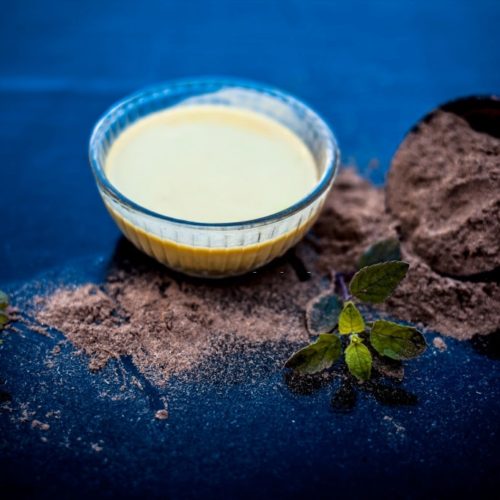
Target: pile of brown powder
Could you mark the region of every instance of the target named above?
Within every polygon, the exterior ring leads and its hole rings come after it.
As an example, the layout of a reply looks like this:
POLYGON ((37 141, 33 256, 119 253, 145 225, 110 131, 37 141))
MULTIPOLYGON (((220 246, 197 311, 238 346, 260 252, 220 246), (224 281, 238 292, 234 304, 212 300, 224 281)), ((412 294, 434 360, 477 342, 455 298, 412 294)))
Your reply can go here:
POLYGON ((335 182, 333 190, 319 219, 315 225, 309 240, 315 245, 315 250, 319 253, 316 272, 326 273, 332 270, 339 272, 352 272, 355 268, 356 263, 366 248, 375 242, 388 237, 397 237, 394 228, 394 224, 385 209, 385 195, 383 190, 375 188, 372 184, 358 176, 353 169, 345 169, 335 182))
POLYGON ((387 208, 398 225, 402 241, 403 257, 412 264, 408 277, 389 301, 389 311, 403 319, 419 322, 442 333, 464 339, 477 334, 488 334, 500 329, 500 286, 499 281, 500 251, 500 101, 494 98, 470 98, 452 102, 428 115, 408 134, 393 159, 387 183, 387 208))
POLYGON ((438 110, 430 115, 407 136, 394 157, 390 170, 387 187, 387 205, 390 212, 399 222, 402 237, 408 247, 436 271, 445 274, 457 276, 467 276, 491 271, 500 266, 500 138, 474 130, 464 118, 452 112, 438 110))
POLYGON ((365 246, 387 231, 388 218, 384 214, 384 194, 356 175, 353 170, 345 170, 339 176, 335 192, 330 198, 315 232, 294 251, 263 269, 243 277, 219 281, 196 280, 174 274, 125 245, 127 256, 119 259, 103 285, 88 284, 74 287, 64 287, 37 299, 33 305, 35 317, 42 324, 59 330, 76 346, 90 357, 90 368, 97 369, 103 367, 109 359, 129 355, 141 371, 157 382, 165 381, 172 375, 192 370, 208 358, 234 346, 246 348, 265 343, 305 344, 309 336, 305 328, 304 310, 310 300, 329 286, 330 269, 351 269, 365 246), (333 241, 330 233, 332 226, 341 236, 333 241))
MULTIPOLYGON (((308 301, 331 286, 331 272, 336 271, 352 271, 364 250, 375 241, 402 232, 402 254, 412 264, 408 276, 383 308, 388 313, 460 339, 493 332, 500 327, 500 285, 494 280, 460 280, 439 274, 445 260, 433 246, 431 259, 415 241, 421 242, 425 231, 416 229, 428 223, 432 225, 432 210, 427 210, 430 196, 438 196, 438 187, 427 198, 420 187, 411 185, 412 176, 418 175, 416 167, 423 142, 433 136, 437 149, 438 135, 450 127, 450 120, 462 120, 456 116, 442 118, 439 113, 437 120, 428 122, 406 139, 395 158, 394 173, 389 177, 390 211, 386 210, 384 192, 357 176, 352 169, 345 169, 340 174, 320 218, 310 234, 290 254, 255 273, 229 280, 209 282, 187 278, 171 273, 128 247, 128 258, 118 262, 103 285, 88 284, 71 288, 62 288, 38 300, 33 306, 36 319, 42 324, 58 329, 76 346, 90 356, 90 366, 95 369, 102 367, 109 359, 129 355, 140 370, 158 383, 165 382, 171 375, 192 371, 210 357, 228 349, 232 345, 251 348, 266 343, 305 344, 308 339, 303 313, 308 301), (419 218, 411 217, 411 210, 419 211, 419 218), (418 187, 418 195, 412 196, 413 189, 418 187)), ((470 245, 470 241, 460 222, 454 238, 442 230, 443 246, 453 257, 451 267, 455 266, 464 250, 453 245, 470 245)), ((484 236, 480 241, 488 246, 484 251, 484 267, 494 265, 499 254, 498 241, 484 236)), ((475 134, 486 135, 471 129, 465 122, 453 130, 464 144, 475 134)), ((475 199, 482 208, 485 188, 482 183, 475 191, 473 182, 467 192, 473 207, 475 199)), ((451 195, 439 198, 443 214, 450 214, 457 199, 451 195)), ((476 253, 470 268, 477 269, 481 262, 476 253)), ((439 164, 441 169, 455 168, 455 162, 439 164)), ((451 225, 464 218, 450 217, 451 225)), ((476 221, 479 216, 477 212, 467 220, 476 221)), ((491 217, 489 207, 481 213, 491 217)), ((488 191, 489 203, 495 203, 488 191)))
POLYGON ((493 333, 500 329, 500 286, 498 282, 486 282, 462 281, 441 275, 433 270, 419 258, 409 253, 403 243, 402 250, 403 259, 410 263, 410 269, 406 278, 389 299, 386 305, 386 311, 398 318, 420 324, 429 329, 462 340, 470 339, 475 335, 484 335, 493 333))

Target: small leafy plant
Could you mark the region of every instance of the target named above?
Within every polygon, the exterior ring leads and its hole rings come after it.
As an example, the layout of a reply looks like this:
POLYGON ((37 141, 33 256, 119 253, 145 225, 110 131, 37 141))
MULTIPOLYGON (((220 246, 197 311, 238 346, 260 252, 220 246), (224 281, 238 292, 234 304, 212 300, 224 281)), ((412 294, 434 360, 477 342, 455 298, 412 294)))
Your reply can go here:
POLYGON ((359 381, 364 382, 370 379, 373 365, 373 354, 393 360, 402 361, 417 357, 425 351, 426 343, 422 334, 415 328, 378 318, 372 322, 366 321, 356 303, 378 304, 383 303, 393 292, 407 274, 409 264, 400 260, 398 240, 389 239, 377 243, 368 249, 360 260, 360 269, 355 273, 347 286, 344 274, 336 274, 336 281, 341 297, 333 293, 323 294, 314 301, 307 317, 307 325, 310 332, 317 337, 315 341, 292 355, 284 365, 300 374, 311 375, 330 368, 343 354, 349 372, 359 381))
POLYGON ((0 290, 0 331, 9 321, 9 317, 8 310, 9 302, 8 297, 4 292, 0 290))

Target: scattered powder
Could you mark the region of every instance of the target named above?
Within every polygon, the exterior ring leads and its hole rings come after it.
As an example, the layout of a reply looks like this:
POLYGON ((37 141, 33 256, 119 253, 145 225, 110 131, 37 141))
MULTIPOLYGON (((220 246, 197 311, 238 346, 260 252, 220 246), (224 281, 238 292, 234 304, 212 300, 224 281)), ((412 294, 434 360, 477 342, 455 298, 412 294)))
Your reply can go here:
POLYGON ((92 450, 98 453, 102 451, 103 449, 104 448, 97 443, 91 443, 91 446, 92 450))
POLYGON ((50 429, 50 425, 48 424, 35 419, 31 421, 31 427, 35 429, 40 429, 38 430, 46 431, 50 429))
POLYGON ((103 367, 109 359, 129 354, 138 368, 157 383, 165 381, 173 374, 179 374, 190 370, 209 357, 230 346, 251 345, 267 342, 279 342, 304 343, 308 337, 304 327, 303 311, 306 304, 320 289, 318 284, 306 285, 298 279, 289 262, 279 263, 264 272, 225 282, 204 282, 174 277, 165 269, 155 265, 148 259, 145 265, 135 263, 127 269, 119 268, 112 270, 105 284, 100 286, 92 284, 56 290, 35 305, 36 318, 40 323, 60 330, 74 344, 90 357, 90 368, 96 370, 103 367))
POLYGON ((400 435, 404 435, 406 431, 406 428, 394 419, 393 417, 387 415, 383 417, 383 421, 390 423, 393 427, 396 433, 400 435))
POLYGON ((162 409, 155 412, 155 418, 159 420, 163 420, 168 419, 168 412, 166 409, 162 409))
POLYGON ((435 337, 433 341, 433 345, 440 351, 443 352, 447 350, 447 346, 444 340, 440 337, 435 337))
POLYGON ((46 411, 45 417, 48 418, 53 418, 60 419, 61 415, 61 414, 60 410, 52 410, 47 412, 46 411))
MULTIPOLYGON (((402 255, 411 265, 408 276, 382 309, 394 316, 424 325, 445 335, 463 339, 497 330, 500 325, 500 285, 493 280, 458 280, 439 273, 446 267, 446 274, 455 273, 459 262, 464 263, 467 271, 485 270, 497 265, 498 243, 485 236, 479 240, 487 246, 480 258, 463 228, 455 228, 454 237, 438 232, 444 249, 452 256, 448 265, 435 244, 424 253, 420 243, 430 237, 422 228, 422 223, 433 227, 427 196, 411 196, 414 189, 422 190, 417 180, 401 181, 404 169, 414 170, 422 144, 410 135, 396 156, 396 173, 389 176, 390 211, 386 210, 385 193, 359 177, 351 168, 340 173, 320 218, 309 235, 289 254, 261 270, 243 277, 218 281, 195 280, 172 273, 126 245, 127 254, 117 261, 102 285, 90 284, 57 290, 33 301, 33 313, 40 324, 60 330, 78 348, 89 356, 91 369, 100 369, 112 358, 130 356, 140 371, 157 384, 165 383, 172 375, 194 374, 208 358, 224 356, 233 349, 246 349, 248 353, 261 344, 305 344, 308 340, 304 319, 305 307, 309 300, 331 286, 331 273, 335 271, 351 272, 363 251, 377 240, 402 233, 402 255), (463 259, 464 249, 455 247, 466 246, 473 260, 463 259), (422 215, 422 219, 410 216, 412 210, 422 215), (407 198, 412 204, 403 204, 407 198)), ((442 126, 440 121, 432 131, 439 170, 456 172, 456 161, 446 162, 444 153, 438 154, 438 134, 442 126)), ((439 197, 442 214, 452 215, 457 200, 452 195, 439 197)), ((484 185, 469 181, 467 194, 478 201, 485 193, 484 185)), ((451 222, 461 221, 473 230, 480 214, 476 211, 474 216, 451 217, 451 222)), ((468 134, 486 134, 469 130, 462 124, 458 138, 468 134)), ((483 215, 491 221, 489 208, 496 202, 490 199, 483 215)), ((155 418, 168 418, 167 409, 157 411, 155 418)), ((432 187, 433 196, 438 196, 437 187, 432 187)))
POLYGON ((31 421, 33 416, 37 413, 34 411, 29 410, 29 407, 27 403, 21 403, 20 408, 20 412, 21 414, 18 420, 22 423, 26 423, 31 421))

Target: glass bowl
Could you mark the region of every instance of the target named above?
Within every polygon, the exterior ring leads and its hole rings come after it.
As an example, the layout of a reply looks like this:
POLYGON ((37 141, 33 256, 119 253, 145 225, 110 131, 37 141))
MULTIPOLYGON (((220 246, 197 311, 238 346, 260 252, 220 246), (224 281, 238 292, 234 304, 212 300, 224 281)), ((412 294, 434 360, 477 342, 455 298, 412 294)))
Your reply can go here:
POLYGON ((107 209, 125 236, 138 248, 172 269, 194 276, 207 277, 225 277, 246 273, 264 265, 285 252, 302 238, 317 218, 334 180, 339 162, 339 150, 335 139, 329 128, 319 116, 301 101, 281 91, 254 83, 227 79, 198 79, 170 82, 140 91, 121 101, 107 111, 95 126, 90 139, 89 158, 99 192, 107 209), (125 197, 110 182, 104 170, 106 156, 113 142, 129 126, 147 115, 176 106, 189 106, 201 104, 237 107, 260 113, 280 123, 295 133, 310 149, 318 169, 318 182, 308 194, 286 209, 254 220, 220 223, 204 223, 178 219, 154 212, 125 197))

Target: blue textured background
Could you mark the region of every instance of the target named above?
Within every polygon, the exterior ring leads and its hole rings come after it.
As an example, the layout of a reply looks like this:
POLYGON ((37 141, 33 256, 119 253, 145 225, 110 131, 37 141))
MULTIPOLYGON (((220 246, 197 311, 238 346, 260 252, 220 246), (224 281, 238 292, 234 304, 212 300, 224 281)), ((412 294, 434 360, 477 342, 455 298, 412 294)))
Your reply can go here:
MULTIPOLYGON (((461 95, 500 93, 500 4, 499 0, 361 1, 128 1, 22 1, 2 2, 0 12, 0 128, 1 193, 0 286, 13 289, 39 273, 52 269, 89 267, 83 271, 86 279, 111 255, 119 235, 99 200, 87 163, 87 141, 92 126, 100 114, 117 99, 145 85, 174 78, 204 75, 227 75, 269 83, 299 96, 321 112, 336 131, 345 161, 355 161, 366 175, 381 184, 391 156, 404 134, 417 119, 438 104, 461 95)), ((0 351, 1 381, 15 398, 26 398, 43 408, 59 407, 73 415, 71 423, 57 424, 68 446, 43 443, 25 427, 3 421, 1 470, 9 485, 27 493, 97 492, 169 494, 178 498, 202 493, 301 495, 335 486, 358 497, 362 483, 379 493, 386 488, 409 497, 444 490, 488 487, 497 481, 493 473, 498 464, 497 425, 499 415, 497 362, 474 351, 471 346, 456 346, 455 357, 436 364, 434 352, 412 366, 413 389, 421 392, 419 408, 387 410, 370 400, 361 402, 354 416, 334 417, 328 409, 326 392, 303 400, 283 390, 280 375, 263 372, 257 389, 243 382, 230 387, 171 388, 173 418, 164 425, 150 420, 149 395, 114 404, 96 399, 96 391, 111 380, 106 373, 89 377, 84 363, 69 355, 59 378, 42 367, 52 341, 28 334, 23 340, 11 335, 0 351), (74 439, 78 435, 106 443, 102 454, 92 454, 74 439), (391 423, 385 416, 404 422, 407 440, 386 436, 391 423), (431 389, 417 374, 432 370, 437 381, 431 389)))

